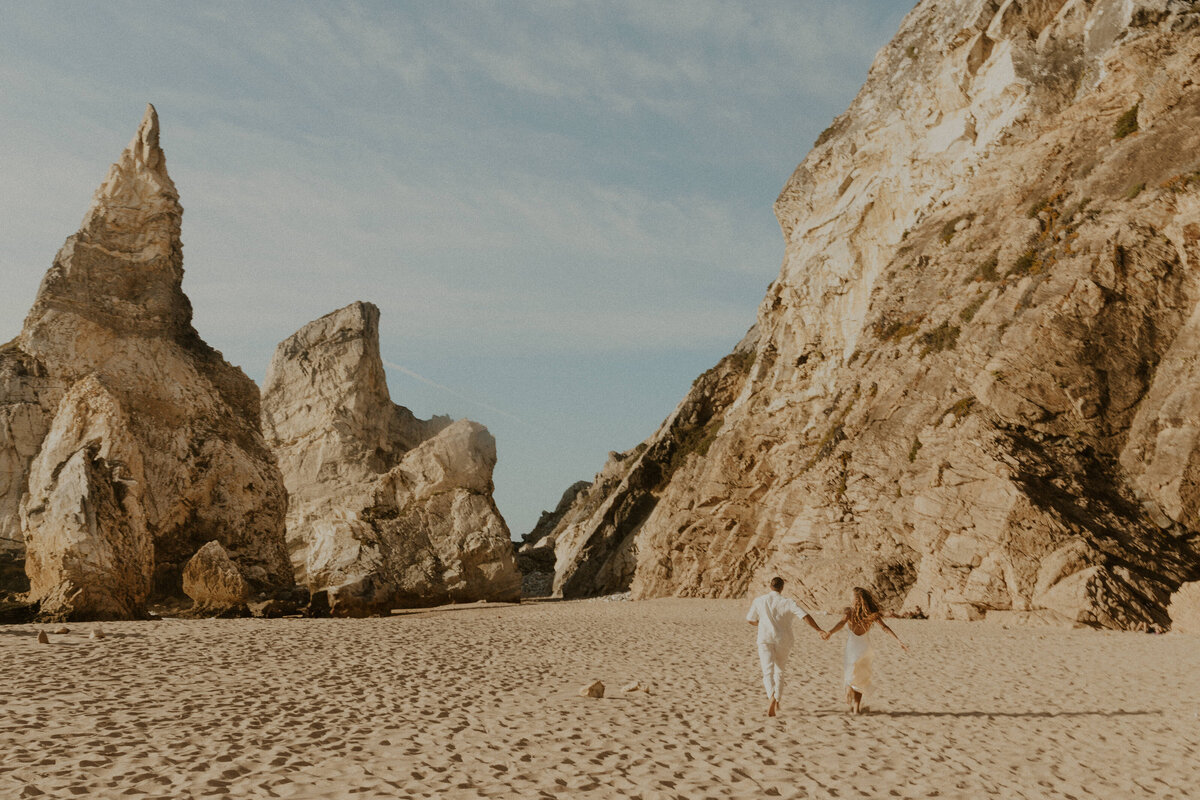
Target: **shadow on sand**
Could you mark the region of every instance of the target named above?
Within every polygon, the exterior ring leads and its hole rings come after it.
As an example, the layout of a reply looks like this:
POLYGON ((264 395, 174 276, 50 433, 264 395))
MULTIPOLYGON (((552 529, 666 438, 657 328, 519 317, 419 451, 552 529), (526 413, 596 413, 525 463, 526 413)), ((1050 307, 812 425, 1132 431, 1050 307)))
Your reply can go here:
MULTIPOLYGON (((890 717, 898 718, 943 717, 974 718, 1061 718, 1161 716, 1164 712, 1160 710, 1064 711, 1018 712, 972 710, 968 711, 881 711, 865 709, 859 716, 890 717)), ((845 711, 817 712, 816 716, 855 716, 845 711)))

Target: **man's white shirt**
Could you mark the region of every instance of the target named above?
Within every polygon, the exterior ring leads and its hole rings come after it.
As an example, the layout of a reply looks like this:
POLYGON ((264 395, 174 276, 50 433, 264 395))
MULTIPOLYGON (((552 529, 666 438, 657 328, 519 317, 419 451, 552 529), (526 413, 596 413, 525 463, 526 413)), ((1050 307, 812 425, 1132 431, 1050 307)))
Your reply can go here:
POLYGON ((747 621, 758 623, 757 639, 758 643, 783 645, 785 649, 789 648, 793 641, 791 626, 793 619, 799 620, 810 615, 789 598, 784 597, 776 590, 755 598, 747 615, 747 621))

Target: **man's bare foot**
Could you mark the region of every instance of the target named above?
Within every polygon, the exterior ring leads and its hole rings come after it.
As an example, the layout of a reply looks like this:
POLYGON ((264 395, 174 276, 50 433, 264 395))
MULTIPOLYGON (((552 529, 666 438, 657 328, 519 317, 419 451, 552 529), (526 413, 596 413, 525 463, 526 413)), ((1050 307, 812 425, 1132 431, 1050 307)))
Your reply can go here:
POLYGON ((778 700, 772 699, 769 706, 768 711, 768 717, 775 717, 777 713, 778 707, 778 700))

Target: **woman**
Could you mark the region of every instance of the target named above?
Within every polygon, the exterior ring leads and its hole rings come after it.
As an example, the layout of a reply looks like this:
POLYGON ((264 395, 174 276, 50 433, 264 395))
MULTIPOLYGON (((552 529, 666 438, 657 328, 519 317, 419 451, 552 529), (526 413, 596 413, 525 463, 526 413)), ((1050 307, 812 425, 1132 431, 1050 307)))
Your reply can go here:
POLYGON ((867 633, 876 623, 897 641, 904 650, 909 649, 886 624, 876 602, 867 590, 854 587, 852 605, 844 610, 843 618, 822 637, 826 639, 845 626, 849 630, 844 661, 844 682, 846 686, 846 699, 853 713, 861 713, 863 696, 870 689, 873 649, 867 633))

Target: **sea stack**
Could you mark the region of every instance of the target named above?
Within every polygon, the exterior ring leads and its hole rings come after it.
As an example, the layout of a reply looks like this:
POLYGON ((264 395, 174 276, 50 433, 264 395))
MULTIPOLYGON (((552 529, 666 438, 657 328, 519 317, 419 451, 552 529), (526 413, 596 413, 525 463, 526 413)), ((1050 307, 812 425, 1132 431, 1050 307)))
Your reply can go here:
MULTIPOLYGON (((284 544, 285 493, 279 472, 260 432, 258 392, 253 382, 201 339, 191 324, 192 308, 182 289, 181 207, 160 146, 158 115, 150 105, 136 133, 97 191, 78 232, 67 239, 43 280, 19 337, 0 348, 0 538, 8 565, 24 564, 30 595, 45 618, 138 618, 153 595, 180 597, 182 567, 205 542, 218 540, 255 592, 268 593, 293 584, 284 544)), ((9 569, 7 591, 21 591, 9 569)))
POLYGON ((556 530, 556 589, 566 597, 632 589, 633 596, 741 597, 781 574, 803 604, 841 609, 854 585, 872 589, 889 611, 936 618, 1045 621, 1129 629, 1169 624, 1167 605, 1173 590, 1200 577, 1200 403, 1200 163, 1199 15, 1195 3, 1139 0, 1016 2, 923 0, 878 55, 856 100, 824 133, 785 185, 774 206, 787 245, 784 262, 743 342, 702 377, 652 437, 611 465, 556 530))
POLYGON ((442 417, 422 421, 390 399, 379 344, 379 309, 369 303, 357 302, 309 323, 277 347, 263 389, 263 429, 277 456, 289 494, 286 541, 298 581, 315 594, 326 592, 333 615, 355 616, 387 613, 393 608, 479 600, 519 600, 521 584, 507 528, 492 499, 492 471, 496 462, 495 440, 481 424, 442 417))

